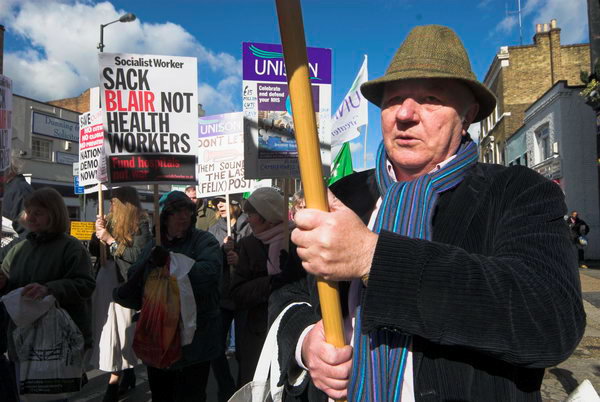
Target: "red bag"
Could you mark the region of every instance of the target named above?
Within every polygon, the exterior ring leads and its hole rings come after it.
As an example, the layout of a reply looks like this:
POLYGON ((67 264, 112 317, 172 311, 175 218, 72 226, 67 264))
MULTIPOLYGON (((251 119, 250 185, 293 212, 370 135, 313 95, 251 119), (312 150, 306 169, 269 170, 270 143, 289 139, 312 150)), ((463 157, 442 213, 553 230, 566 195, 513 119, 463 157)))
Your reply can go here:
POLYGON ((168 263, 166 266, 154 269, 149 275, 144 286, 144 293, 141 312, 136 327, 133 344, 133 349, 137 355, 146 365, 157 368, 165 368, 170 366, 181 358, 181 338, 179 325, 180 319, 180 302, 179 289, 176 278, 169 274, 168 263))

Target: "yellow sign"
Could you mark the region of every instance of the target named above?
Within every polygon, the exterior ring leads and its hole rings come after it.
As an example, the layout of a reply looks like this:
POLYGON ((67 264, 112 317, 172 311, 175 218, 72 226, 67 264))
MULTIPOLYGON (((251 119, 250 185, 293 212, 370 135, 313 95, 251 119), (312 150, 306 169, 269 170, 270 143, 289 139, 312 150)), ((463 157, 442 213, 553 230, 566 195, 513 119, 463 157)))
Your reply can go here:
POLYGON ((83 241, 87 241, 91 239, 92 234, 95 233, 95 223, 93 222, 71 221, 70 232, 71 236, 83 241))

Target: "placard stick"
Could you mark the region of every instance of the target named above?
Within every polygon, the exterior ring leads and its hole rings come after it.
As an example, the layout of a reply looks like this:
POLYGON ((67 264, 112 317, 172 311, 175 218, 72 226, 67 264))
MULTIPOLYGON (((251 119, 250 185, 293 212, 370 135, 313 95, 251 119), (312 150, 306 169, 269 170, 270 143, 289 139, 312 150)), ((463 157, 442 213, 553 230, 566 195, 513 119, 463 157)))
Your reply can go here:
MULTIPOLYGON (((104 217, 104 208, 103 201, 104 203, 102 184, 99 180, 98 185, 98 214, 102 220, 104 217)), ((105 244, 102 240, 99 245, 100 257, 100 266, 103 267, 106 265, 107 257, 105 244)))
POLYGON ((284 237, 283 248, 286 252, 289 252, 289 238, 290 234, 289 229, 289 191, 290 179, 284 177, 283 182, 284 194, 283 199, 284 203, 282 207, 283 207, 283 211, 284 221, 285 224, 283 230, 284 237))
MULTIPOLYGON (((282 42, 296 135, 301 177, 303 185, 307 207, 329 212, 326 189, 324 183, 315 115, 309 79, 305 37, 299 0, 276 0, 276 5, 282 42)), ((345 345, 341 308, 337 283, 328 281, 318 278, 317 283, 324 326, 327 342, 337 347, 341 347, 345 345)))
POLYGON ((227 232, 227 236, 230 237, 231 235, 231 227, 230 202, 229 193, 226 193, 225 195, 226 207, 226 212, 227 232))
POLYGON ((160 221, 159 198, 159 193, 158 184, 154 184, 153 191, 154 189, 154 216, 153 216, 155 227, 155 237, 156 245, 161 246, 161 232, 160 221))

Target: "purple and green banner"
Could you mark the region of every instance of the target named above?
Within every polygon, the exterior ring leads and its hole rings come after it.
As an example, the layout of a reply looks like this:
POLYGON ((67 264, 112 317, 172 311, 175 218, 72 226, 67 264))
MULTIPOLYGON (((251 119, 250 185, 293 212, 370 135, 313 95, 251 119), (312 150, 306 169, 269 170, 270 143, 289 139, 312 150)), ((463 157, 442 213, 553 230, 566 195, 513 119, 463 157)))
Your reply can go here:
MULTIPOLYGON (((246 178, 299 178, 298 157, 291 105, 281 44, 243 43, 243 99, 245 156, 244 163, 246 178)), ((328 175, 330 166, 331 88, 331 49, 317 48, 307 48, 310 78, 324 172, 328 175)))

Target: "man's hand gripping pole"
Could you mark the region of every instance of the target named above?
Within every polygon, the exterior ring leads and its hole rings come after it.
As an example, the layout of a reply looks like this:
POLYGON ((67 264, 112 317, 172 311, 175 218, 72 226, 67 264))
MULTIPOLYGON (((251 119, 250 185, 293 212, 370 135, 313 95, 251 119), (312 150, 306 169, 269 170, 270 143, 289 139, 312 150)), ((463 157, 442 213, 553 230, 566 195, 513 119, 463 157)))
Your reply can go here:
MULTIPOLYGON (((301 175, 307 208, 312 208, 324 211, 329 211, 326 189, 323 176, 315 114, 312 98, 309 75, 305 38, 300 4, 300 0, 276 0, 276 4, 292 108, 301 175)), ((319 278, 317 282, 325 334, 327 342, 337 347, 343 347, 345 343, 339 293, 337 283, 319 278)))

